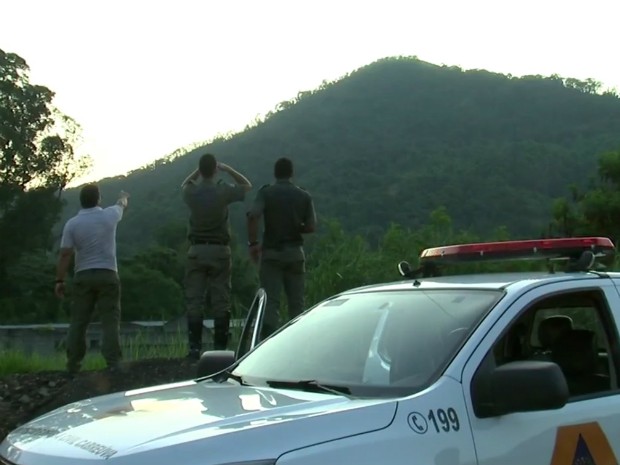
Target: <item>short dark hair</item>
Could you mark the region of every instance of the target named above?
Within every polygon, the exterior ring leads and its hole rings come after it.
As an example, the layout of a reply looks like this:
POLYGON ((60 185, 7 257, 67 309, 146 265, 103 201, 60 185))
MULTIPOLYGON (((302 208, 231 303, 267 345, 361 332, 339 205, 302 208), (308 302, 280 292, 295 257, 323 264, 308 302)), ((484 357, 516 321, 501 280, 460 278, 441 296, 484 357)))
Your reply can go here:
POLYGON ((99 187, 95 184, 88 184, 83 186, 80 192, 80 201, 82 208, 91 208, 95 207, 99 204, 100 198, 100 194, 99 187))
POLYGON ((293 164, 291 160, 285 157, 283 157, 278 159, 275 163, 274 168, 274 175, 276 179, 284 179, 289 178, 293 176, 293 164))
POLYGON ((199 161, 199 171, 202 176, 207 178, 211 177, 215 174, 217 163, 215 156, 209 153, 205 153, 207 154, 202 155, 199 161))

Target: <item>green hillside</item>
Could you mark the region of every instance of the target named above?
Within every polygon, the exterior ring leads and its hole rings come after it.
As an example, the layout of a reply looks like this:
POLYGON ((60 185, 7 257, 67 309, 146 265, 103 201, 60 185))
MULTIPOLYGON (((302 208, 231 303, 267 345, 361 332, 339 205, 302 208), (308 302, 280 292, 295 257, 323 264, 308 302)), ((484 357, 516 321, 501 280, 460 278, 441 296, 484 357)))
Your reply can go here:
MULTIPOLYGON (((126 252, 144 247, 152 240, 154 232, 168 226, 176 235, 187 215, 178 190, 182 179, 194 168, 199 156, 207 149, 248 176, 256 187, 248 199, 248 205, 260 185, 271 181, 272 163, 280 156, 290 156, 297 166, 297 182, 313 194, 319 218, 336 217, 346 229, 375 238, 393 221, 413 229, 427 222, 429 213, 442 205, 446 207, 456 227, 482 234, 504 224, 513 236, 538 236, 550 220, 552 199, 568 194, 570 184, 584 185, 596 172, 596 154, 620 147, 620 99, 613 94, 597 94, 596 82, 537 76, 517 78, 480 70, 464 71, 455 67, 436 66, 413 58, 388 58, 371 64, 310 92, 300 93, 295 100, 282 103, 261 122, 230 138, 213 140, 205 146, 136 171, 126 177, 102 180, 101 187, 106 200, 112 201, 121 188, 132 193, 131 206, 119 231, 119 247, 126 252)), ((245 239, 243 224, 244 205, 235 205, 231 211, 235 232, 245 239)), ((70 190, 63 220, 77 210, 76 190, 70 190)))

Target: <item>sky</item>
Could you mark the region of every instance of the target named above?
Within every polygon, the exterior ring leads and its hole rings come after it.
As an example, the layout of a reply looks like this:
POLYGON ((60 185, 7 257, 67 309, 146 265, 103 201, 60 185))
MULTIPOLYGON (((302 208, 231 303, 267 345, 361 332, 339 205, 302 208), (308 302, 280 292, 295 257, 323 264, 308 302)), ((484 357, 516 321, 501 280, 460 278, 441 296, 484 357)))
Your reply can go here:
POLYGON ((242 130, 248 123, 274 109, 279 102, 293 98, 300 91, 309 90, 386 56, 414 56, 432 63, 482 69, 519 76, 533 74, 596 79, 607 88, 620 89, 620 66, 617 61, 620 38, 617 33, 620 0, 534 0, 429 0, 425 1, 303 0, 151 0, 0 0, 0 50, 19 54, 29 64, 31 82, 47 86, 55 92, 54 105, 81 124, 83 143, 77 150, 94 158, 93 169, 80 182, 127 173, 179 149, 223 134, 242 130))

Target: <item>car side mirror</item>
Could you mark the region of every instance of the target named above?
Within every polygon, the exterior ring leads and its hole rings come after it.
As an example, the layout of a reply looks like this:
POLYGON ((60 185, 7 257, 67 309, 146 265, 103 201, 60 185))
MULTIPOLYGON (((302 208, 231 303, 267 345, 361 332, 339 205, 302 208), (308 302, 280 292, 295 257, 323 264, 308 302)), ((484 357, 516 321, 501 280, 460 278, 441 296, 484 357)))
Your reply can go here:
POLYGON ((198 378, 209 376, 224 370, 234 364, 236 360, 235 352, 230 350, 215 350, 204 352, 197 363, 196 374, 198 378))
POLYGON ((481 418, 505 415, 511 413, 560 409, 568 402, 569 392, 566 380, 559 366, 555 363, 542 361, 517 361, 504 364, 486 373, 477 374, 472 385, 472 392, 475 415, 481 418))

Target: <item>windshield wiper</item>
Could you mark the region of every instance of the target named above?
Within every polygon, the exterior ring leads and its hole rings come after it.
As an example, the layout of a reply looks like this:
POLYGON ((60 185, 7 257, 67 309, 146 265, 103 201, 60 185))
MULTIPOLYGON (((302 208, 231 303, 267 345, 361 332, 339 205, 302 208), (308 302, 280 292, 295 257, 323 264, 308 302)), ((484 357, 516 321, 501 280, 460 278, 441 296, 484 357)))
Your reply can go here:
POLYGON ((316 380, 285 381, 273 380, 268 380, 264 382, 270 387, 289 389, 294 389, 298 388, 305 391, 314 392, 326 392, 338 395, 344 395, 352 398, 350 390, 347 386, 324 384, 320 383, 316 380))

